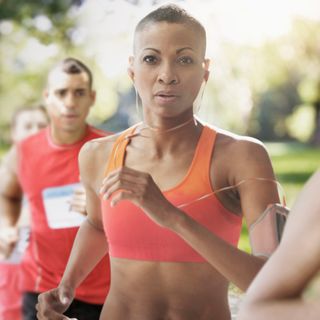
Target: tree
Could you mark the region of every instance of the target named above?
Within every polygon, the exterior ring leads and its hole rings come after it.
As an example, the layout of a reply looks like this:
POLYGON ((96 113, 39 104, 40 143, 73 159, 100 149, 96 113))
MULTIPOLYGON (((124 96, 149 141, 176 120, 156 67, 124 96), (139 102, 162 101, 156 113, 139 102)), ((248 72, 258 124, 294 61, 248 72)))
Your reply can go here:
POLYGON ((314 115, 315 115, 314 124, 310 123, 309 127, 314 127, 316 128, 310 140, 320 144, 320 63, 319 59, 320 53, 320 23, 303 19, 294 21, 292 28, 288 34, 280 38, 267 43, 256 51, 256 56, 251 60, 255 71, 250 70, 249 73, 254 94, 255 105, 251 117, 251 123, 249 129, 249 134, 257 136, 262 139, 289 138, 296 138, 291 135, 286 119, 296 112, 300 112, 300 108, 304 108, 308 105, 312 106, 315 110, 314 115))
POLYGON ((41 99, 41 94, 44 84, 44 77, 49 64, 61 53, 72 49, 72 41, 73 31, 75 27, 75 18, 72 13, 74 8, 80 5, 82 1, 68 0, 50 0, 32 1, 16 0, 12 1, 8 0, 0 0, 0 31, 1 41, 0 64, 1 73, 0 86, 0 129, 2 132, 1 138, 6 139, 11 116, 15 109, 23 105, 38 103, 41 99))

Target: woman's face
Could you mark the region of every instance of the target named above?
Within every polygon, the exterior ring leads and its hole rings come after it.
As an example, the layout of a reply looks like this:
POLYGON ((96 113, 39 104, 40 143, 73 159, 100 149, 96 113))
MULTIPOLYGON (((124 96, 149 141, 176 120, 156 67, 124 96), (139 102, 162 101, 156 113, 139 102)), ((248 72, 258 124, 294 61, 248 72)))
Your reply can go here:
POLYGON ((183 24, 160 22, 147 24, 144 29, 138 32, 135 39, 135 56, 130 59, 130 73, 136 88, 141 98, 145 115, 157 113, 156 114, 166 117, 170 117, 185 113, 188 109, 192 110, 193 103, 198 93, 200 86, 208 78, 208 61, 204 59, 205 41, 191 25, 187 24, 183 24))

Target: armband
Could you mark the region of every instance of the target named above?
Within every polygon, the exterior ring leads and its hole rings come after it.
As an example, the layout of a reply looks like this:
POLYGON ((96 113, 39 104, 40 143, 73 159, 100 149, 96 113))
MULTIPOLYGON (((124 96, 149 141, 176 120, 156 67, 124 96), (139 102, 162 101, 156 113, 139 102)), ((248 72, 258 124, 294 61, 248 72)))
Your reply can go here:
POLYGON ((282 236, 286 220, 288 216, 289 212, 288 208, 279 204, 270 204, 267 208, 249 228, 249 235, 250 243, 253 255, 258 256, 268 257, 272 254, 279 244, 282 236))

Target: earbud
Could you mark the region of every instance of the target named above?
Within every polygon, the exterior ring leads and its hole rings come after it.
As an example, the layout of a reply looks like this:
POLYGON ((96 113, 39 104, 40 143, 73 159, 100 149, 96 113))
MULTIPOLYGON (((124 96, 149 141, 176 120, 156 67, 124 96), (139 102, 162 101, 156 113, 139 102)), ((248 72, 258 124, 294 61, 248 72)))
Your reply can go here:
POLYGON ((203 80, 203 82, 200 87, 197 95, 193 103, 193 113, 196 114, 197 114, 200 108, 202 100, 203 95, 207 81, 205 80, 203 80))

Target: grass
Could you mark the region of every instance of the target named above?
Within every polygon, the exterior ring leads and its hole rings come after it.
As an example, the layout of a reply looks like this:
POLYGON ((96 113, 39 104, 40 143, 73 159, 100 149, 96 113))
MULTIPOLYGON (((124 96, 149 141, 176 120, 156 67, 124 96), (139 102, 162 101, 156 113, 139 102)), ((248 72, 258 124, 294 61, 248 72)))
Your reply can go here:
MULTIPOLYGON (((320 158, 320 148, 313 148, 306 145, 295 143, 267 143, 266 146, 271 158, 275 174, 283 189, 286 197, 286 201, 289 208, 293 205, 295 199, 305 183, 313 173, 319 168, 320 158)), ((247 252, 250 252, 250 247, 249 242, 248 231, 245 224, 244 225, 238 247, 247 252)))

